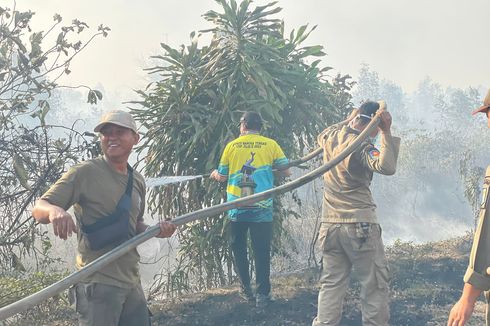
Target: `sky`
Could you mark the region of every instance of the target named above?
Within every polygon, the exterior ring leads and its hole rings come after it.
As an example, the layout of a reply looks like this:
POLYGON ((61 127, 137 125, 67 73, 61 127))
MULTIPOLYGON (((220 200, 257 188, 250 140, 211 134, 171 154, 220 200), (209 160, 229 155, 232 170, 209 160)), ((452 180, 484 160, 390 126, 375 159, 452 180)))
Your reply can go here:
MULTIPOLYGON (((319 44, 325 47, 324 65, 334 68, 333 75, 338 72, 356 77, 362 64, 367 64, 383 79, 390 80, 403 87, 404 91, 413 91, 424 78, 428 76, 445 87, 490 87, 490 21, 488 17, 490 10, 490 0, 363 0, 344 0, 340 1, 324 0, 279 0, 277 5, 284 9, 276 17, 284 20, 287 32, 306 23, 317 28, 310 36, 308 44, 319 44)), ((44 30, 51 24, 54 13, 59 13, 66 22, 76 18, 86 22, 94 31, 99 24, 109 26, 112 30, 107 38, 97 40, 82 52, 71 66, 72 73, 62 82, 71 85, 84 84, 92 86, 102 85, 104 90, 123 100, 135 99, 134 89, 141 89, 147 84, 148 78, 143 70, 150 56, 161 53, 160 43, 164 42, 174 47, 189 43, 190 32, 211 27, 201 15, 211 9, 220 10, 215 0, 144 0, 140 1, 118 0, 91 0, 77 1, 55 0, 16 0, 17 10, 33 10, 36 14, 30 27, 35 31, 44 30)), ((13 0, 1 0, 3 5, 13 7, 13 0)), ((252 5, 262 5, 270 1, 256 0, 252 5)), ((205 44, 207 40, 203 39, 201 45, 205 44)))

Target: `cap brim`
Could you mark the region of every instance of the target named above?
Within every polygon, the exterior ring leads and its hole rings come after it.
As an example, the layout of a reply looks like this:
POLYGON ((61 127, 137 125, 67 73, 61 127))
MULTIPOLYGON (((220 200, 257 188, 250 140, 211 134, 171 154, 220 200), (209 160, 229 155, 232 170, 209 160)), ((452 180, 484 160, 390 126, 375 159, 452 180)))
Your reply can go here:
POLYGON ((94 132, 100 132, 100 131, 104 126, 108 124, 112 124, 127 128, 136 132, 134 129, 127 125, 119 122, 113 121, 108 121, 106 122, 102 122, 95 126, 97 127, 94 128, 94 132))
POLYGON ((481 112, 484 113, 490 109, 490 105, 484 105, 477 109, 472 112, 472 115, 474 115, 481 112))

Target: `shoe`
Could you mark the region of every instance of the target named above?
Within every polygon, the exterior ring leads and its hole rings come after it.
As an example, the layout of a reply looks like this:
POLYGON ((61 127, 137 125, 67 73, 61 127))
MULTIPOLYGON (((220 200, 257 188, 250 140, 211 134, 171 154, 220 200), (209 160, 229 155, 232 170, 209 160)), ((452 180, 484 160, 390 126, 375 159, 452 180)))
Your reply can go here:
POLYGON ((255 304, 256 304, 256 308, 264 308, 268 306, 272 301, 271 297, 270 295, 258 294, 257 293, 255 304))
POLYGON ((256 303, 256 299, 251 289, 241 289, 239 293, 239 296, 244 300, 251 304, 255 304, 256 303))

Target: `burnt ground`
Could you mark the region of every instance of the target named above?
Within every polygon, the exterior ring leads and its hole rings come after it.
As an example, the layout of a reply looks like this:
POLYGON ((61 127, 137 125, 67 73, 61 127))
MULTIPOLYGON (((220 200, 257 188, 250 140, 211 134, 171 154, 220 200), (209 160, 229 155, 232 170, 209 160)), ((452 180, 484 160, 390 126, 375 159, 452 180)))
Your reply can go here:
POLYGON ((231 326, 246 325, 306 325, 308 320, 312 320, 316 312, 316 288, 310 272, 273 279, 273 291, 274 301, 265 309, 258 309, 241 299, 238 293, 238 288, 215 289, 206 293, 163 302, 153 303, 152 308, 154 315, 153 321, 157 325, 227 325, 231 326))
MULTIPOLYGON (((403 326, 446 325, 448 312, 461 293, 462 277, 466 268, 471 237, 469 236, 441 242, 420 245, 398 242, 391 246, 387 251, 393 278, 390 309, 391 313, 390 325, 403 326)), ((237 288, 216 289, 208 292, 176 299, 152 303, 153 316, 154 325, 184 326, 197 325, 257 326, 262 325, 278 326, 289 325, 309 325, 316 314, 318 287, 318 272, 313 269, 273 279, 273 296, 275 300, 264 310, 258 309, 245 302, 239 297, 237 288)), ((359 283, 352 281, 344 305, 344 312, 341 324, 347 326, 361 325, 361 317, 359 297, 359 283)), ((484 305, 481 300, 476 308, 472 319, 468 325, 484 325, 484 305)))
MULTIPOLYGON (((154 325, 171 325, 175 326, 206 325, 250 326, 257 325, 309 325, 316 314, 316 303, 318 290, 315 282, 310 283, 299 275, 295 275, 275 280, 273 292, 275 299, 265 310, 258 309, 246 303, 239 297, 237 288, 221 289, 210 291, 206 293, 152 304, 152 310, 154 314, 153 321, 154 325)), ((420 282, 410 289, 400 289, 392 294, 390 325, 421 325, 445 325, 446 319, 451 306, 459 297, 460 288, 451 288, 435 283, 429 285, 424 282, 420 282)), ((354 288, 349 291, 344 304, 344 315, 341 324, 347 326, 361 325, 361 316, 357 284, 353 283, 354 288)), ((469 325, 482 325, 484 308, 480 302, 469 325)))
MULTIPOLYGON (((448 312, 461 293, 463 275, 466 268, 471 242, 471 235, 445 241, 420 245, 398 242, 388 248, 387 253, 392 273, 390 310, 391 314, 390 325, 401 326, 446 325, 448 312)), ((318 271, 311 269, 285 276, 273 277, 273 288, 272 293, 275 300, 264 310, 258 309, 243 301, 239 296, 237 287, 214 289, 206 292, 150 303, 153 314, 153 325, 184 326, 200 325, 219 326, 258 326, 309 325, 316 314, 316 305, 318 290, 318 271)), ((7 325, 76 325, 75 315, 72 309, 58 304, 52 310, 27 313, 23 318, 7 325)), ((346 326, 362 325, 359 300, 359 284, 352 280, 344 305, 344 313, 341 325, 346 326)), ((481 300, 477 305, 469 326, 484 325, 484 305, 481 300)))

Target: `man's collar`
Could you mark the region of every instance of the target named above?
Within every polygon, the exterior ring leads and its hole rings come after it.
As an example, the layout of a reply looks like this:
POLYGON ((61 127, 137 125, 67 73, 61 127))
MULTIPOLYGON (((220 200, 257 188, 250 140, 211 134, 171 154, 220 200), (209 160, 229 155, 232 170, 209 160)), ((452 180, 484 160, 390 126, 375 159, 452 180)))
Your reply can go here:
POLYGON ((251 130, 247 130, 245 131, 239 135, 242 136, 243 136, 251 134, 260 134, 258 133, 260 132, 251 130))
POLYGON ((361 132, 358 130, 354 129, 347 125, 344 126, 344 127, 346 131, 346 132, 351 133, 355 133, 353 134, 359 135, 361 132))

